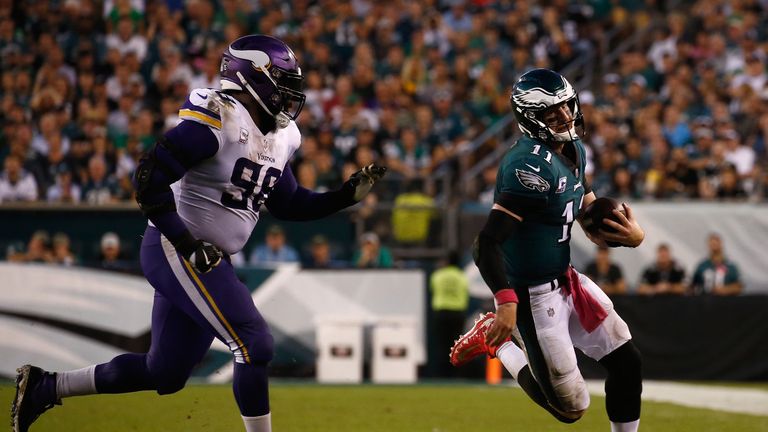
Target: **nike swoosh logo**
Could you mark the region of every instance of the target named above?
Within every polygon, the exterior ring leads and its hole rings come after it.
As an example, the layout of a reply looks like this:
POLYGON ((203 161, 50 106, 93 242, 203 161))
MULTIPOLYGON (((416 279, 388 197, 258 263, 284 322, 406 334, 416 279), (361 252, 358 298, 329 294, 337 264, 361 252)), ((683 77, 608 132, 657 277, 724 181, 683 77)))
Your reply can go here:
POLYGON ((534 167, 531 165, 526 163, 525 165, 532 169, 534 171, 538 173, 538 171, 539 173, 541 168, 539 167, 534 167))
POLYGON ((198 93, 196 93, 196 95, 203 99, 207 99, 208 97, 208 95, 206 95, 204 96, 198 93))

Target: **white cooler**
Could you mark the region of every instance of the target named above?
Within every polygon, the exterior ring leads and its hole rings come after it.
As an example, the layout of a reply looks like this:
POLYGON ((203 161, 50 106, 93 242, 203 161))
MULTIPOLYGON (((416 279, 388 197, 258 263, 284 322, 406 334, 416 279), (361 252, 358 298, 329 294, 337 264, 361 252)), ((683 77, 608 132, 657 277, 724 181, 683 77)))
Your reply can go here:
POLYGON ((415 319, 408 317, 390 318, 380 320, 375 323, 372 334, 373 341, 372 375, 371 379, 375 383, 415 383, 417 379, 417 363, 415 354, 417 341, 416 332, 417 324, 415 319))
POLYGON ((318 353, 317 358, 317 381, 323 383, 360 383, 362 379, 363 353, 363 328, 364 322, 360 319, 326 316, 317 319, 316 341, 318 353))

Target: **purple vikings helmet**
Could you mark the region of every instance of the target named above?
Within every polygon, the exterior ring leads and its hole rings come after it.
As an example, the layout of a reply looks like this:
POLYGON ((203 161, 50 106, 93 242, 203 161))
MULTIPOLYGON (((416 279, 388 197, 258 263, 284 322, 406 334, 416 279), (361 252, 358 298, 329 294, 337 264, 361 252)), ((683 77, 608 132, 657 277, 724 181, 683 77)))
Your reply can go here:
POLYGON ((286 128, 290 121, 296 119, 301 111, 305 102, 305 96, 302 92, 303 76, 294 53, 288 45, 276 38, 264 35, 248 35, 240 38, 231 43, 223 54, 220 70, 222 90, 246 90, 265 111, 274 117, 279 128, 286 128))

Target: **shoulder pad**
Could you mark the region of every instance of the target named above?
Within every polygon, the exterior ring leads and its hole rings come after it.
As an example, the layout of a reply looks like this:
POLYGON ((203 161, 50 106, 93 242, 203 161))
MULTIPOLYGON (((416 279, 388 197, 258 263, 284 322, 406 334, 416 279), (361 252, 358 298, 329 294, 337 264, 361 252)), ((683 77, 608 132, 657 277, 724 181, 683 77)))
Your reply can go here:
POLYGON ((282 129, 278 129, 275 138, 280 141, 281 145, 286 145, 290 148, 292 152, 297 150, 301 144, 301 135, 300 131, 297 126, 293 120, 291 120, 288 125, 288 126, 282 129))
POLYGON ((218 95, 216 91, 212 89, 202 89, 194 89, 189 95, 179 111, 179 117, 183 120, 188 120, 204 124, 216 129, 221 129, 221 121, 220 110, 221 108, 218 95))
MULTIPOLYGON (((546 193, 550 191, 554 176, 551 164, 546 162, 542 157, 531 154, 519 153, 512 156, 504 162, 503 168, 508 184, 518 184, 523 186, 527 189, 540 193, 546 193)), ((517 189, 517 186, 512 187, 517 189)))
POLYGON ((541 156, 530 154, 519 154, 514 157, 509 159, 508 165, 513 168, 517 168, 535 172, 536 173, 543 176, 552 176, 554 168, 550 162, 548 162, 541 156))

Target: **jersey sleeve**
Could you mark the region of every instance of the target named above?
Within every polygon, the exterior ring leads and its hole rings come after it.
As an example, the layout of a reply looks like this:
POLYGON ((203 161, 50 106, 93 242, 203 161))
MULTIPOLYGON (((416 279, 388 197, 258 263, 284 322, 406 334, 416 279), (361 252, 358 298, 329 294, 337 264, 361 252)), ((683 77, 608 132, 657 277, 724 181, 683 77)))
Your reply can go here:
POLYGON ((220 112, 220 107, 216 91, 212 89, 201 89, 193 89, 179 111, 179 118, 183 120, 188 120, 206 125, 216 130, 220 130, 222 126, 220 112))
POLYGON ((551 166, 540 157, 524 156, 511 159, 502 163, 497 176, 497 183, 494 201, 509 210, 523 217, 527 215, 546 208, 551 196, 554 177, 551 166))

